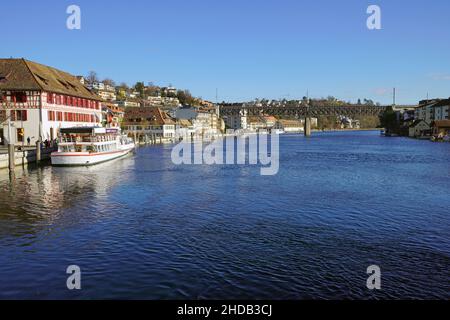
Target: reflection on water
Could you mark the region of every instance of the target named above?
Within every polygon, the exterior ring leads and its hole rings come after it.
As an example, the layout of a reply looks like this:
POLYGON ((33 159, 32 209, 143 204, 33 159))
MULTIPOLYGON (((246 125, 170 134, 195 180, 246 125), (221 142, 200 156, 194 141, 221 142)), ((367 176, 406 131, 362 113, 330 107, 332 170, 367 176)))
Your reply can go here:
POLYGON ((352 133, 317 134, 309 140, 299 136, 281 136, 280 174, 273 177, 260 177, 258 167, 240 166, 174 166, 170 160, 171 146, 162 146, 139 149, 135 155, 93 167, 75 168, 29 167, 17 170, 14 179, 10 180, 7 171, 0 171, 0 298, 243 298, 449 298, 450 237, 449 208, 450 174, 450 145, 403 139, 385 139, 374 133, 352 133), (383 273, 382 292, 368 292, 365 286, 367 265, 379 264, 383 273), (66 289, 66 266, 78 264, 82 270, 82 291, 73 292, 66 289))
POLYGON ((0 235, 4 237, 12 237, 11 241, 18 241, 13 237, 32 236, 35 230, 39 232, 42 226, 57 225, 63 219, 67 218, 65 209, 77 207, 86 214, 76 217, 77 220, 88 217, 92 219, 99 215, 105 214, 98 211, 103 199, 107 199, 112 188, 122 181, 126 180, 126 177, 122 177, 118 174, 111 174, 111 170, 120 169, 122 173, 127 170, 126 166, 133 166, 133 159, 127 159, 127 161, 116 161, 98 165, 93 167, 56 168, 49 166, 42 167, 30 166, 17 168, 13 177, 9 177, 5 171, 0 172, 0 221, 4 222, 0 231, 0 235))

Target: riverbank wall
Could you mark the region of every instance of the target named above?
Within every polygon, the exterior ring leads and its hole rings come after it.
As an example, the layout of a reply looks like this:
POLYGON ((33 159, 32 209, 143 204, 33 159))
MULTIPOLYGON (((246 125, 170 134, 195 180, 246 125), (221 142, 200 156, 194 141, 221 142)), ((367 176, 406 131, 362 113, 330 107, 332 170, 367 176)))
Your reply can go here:
MULTIPOLYGON (((15 166, 19 166, 27 164, 36 162, 36 149, 25 149, 27 150, 17 151, 16 149, 15 156, 15 166)), ((8 153, 3 151, 0 154, 0 169, 8 169, 9 165, 8 153)), ((46 148, 41 150, 41 160, 46 160, 50 159, 50 154, 56 150, 53 148, 46 148)))

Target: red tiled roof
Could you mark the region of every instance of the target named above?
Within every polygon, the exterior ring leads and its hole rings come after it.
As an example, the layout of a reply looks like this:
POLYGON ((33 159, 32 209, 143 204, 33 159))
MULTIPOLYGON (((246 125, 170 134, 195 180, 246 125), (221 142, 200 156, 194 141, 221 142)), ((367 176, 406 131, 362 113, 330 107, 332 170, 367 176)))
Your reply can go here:
POLYGON ((433 125, 435 126, 433 127, 444 128, 450 128, 450 120, 438 120, 434 121, 433 125))
POLYGON ((155 107, 139 107, 141 108, 130 107, 125 110, 125 115, 124 120, 125 124, 130 123, 137 123, 145 121, 150 125, 160 125, 175 124, 175 121, 159 108, 155 107))

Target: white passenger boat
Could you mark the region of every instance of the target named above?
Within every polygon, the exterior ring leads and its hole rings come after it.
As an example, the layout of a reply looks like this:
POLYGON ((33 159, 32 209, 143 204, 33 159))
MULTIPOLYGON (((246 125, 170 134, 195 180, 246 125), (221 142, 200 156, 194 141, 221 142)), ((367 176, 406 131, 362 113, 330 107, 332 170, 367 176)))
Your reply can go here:
POLYGON ((52 165, 57 166, 86 166, 93 165, 115 159, 126 155, 134 150, 135 146, 131 139, 121 133, 119 128, 82 127, 75 127, 73 128, 66 128, 60 129, 60 134, 58 144, 58 151, 51 154, 52 165))

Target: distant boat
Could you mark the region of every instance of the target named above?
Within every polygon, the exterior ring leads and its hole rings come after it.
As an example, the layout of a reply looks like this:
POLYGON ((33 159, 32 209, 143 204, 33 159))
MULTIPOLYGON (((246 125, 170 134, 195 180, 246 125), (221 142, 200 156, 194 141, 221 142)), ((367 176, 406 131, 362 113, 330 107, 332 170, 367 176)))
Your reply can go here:
POLYGON ((51 154, 51 161, 53 166, 88 166, 112 160, 126 155, 135 149, 135 145, 129 137, 120 134, 120 128, 80 127, 66 128, 60 129, 60 135, 58 145, 58 151, 51 154))
POLYGON ((277 134, 283 134, 286 132, 282 129, 272 129, 272 133, 277 134))
POLYGON ((381 130, 381 133, 380 131, 381 136, 390 137, 399 137, 399 134, 395 133, 392 133, 386 130, 385 132, 385 130, 381 130))

